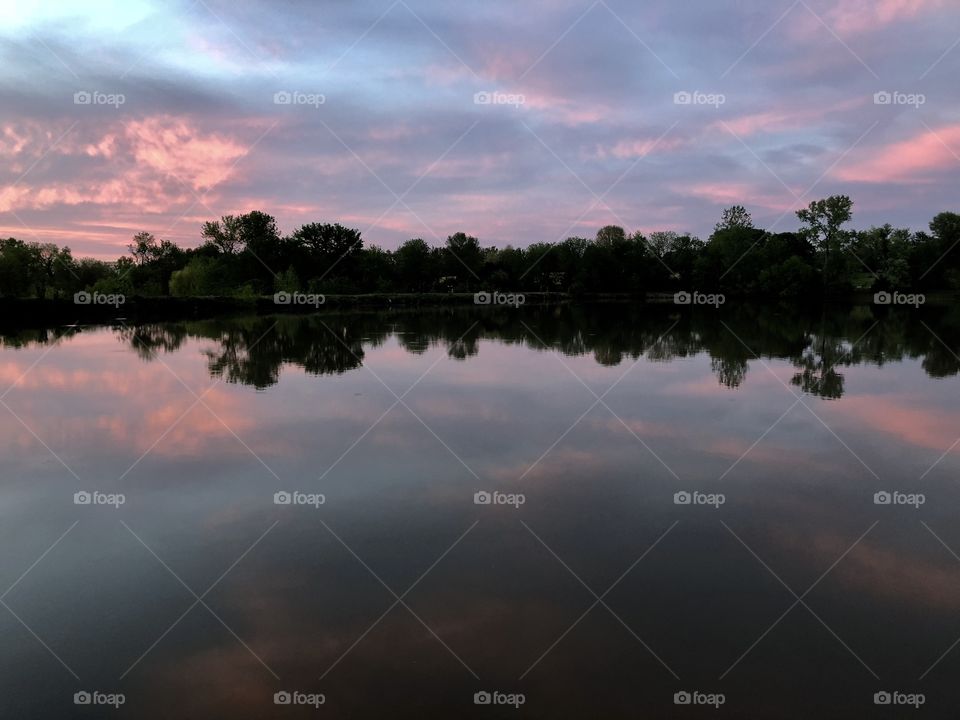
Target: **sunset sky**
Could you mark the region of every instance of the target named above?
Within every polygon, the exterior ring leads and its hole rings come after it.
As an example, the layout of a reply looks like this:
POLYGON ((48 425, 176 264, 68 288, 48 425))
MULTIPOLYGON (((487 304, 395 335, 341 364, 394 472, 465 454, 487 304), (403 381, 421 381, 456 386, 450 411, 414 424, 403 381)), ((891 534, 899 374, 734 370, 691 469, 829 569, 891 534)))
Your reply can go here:
POLYGON ((960 4, 954 0, 601 0, 458 3, 436 0, 281 2, 60 1, 3 3, 0 14, 0 235, 69 245, 77 256, 116 257, 136 231, 146 230, 189 247, 198 244, 203 220, 259 208, 275 215, 284 233, 310 221, 338 221, 361 229, 366 242, 392 248, 411 236, 436 244, 460 229, 499 246, 593 235, 600 225, 619 224, 631 231, 678 230, 706 237, 726 205, 745 204, 759 225, 787 231, 798 226, 793 211, 816 198, 842 192, 854 198, 856 227, 887 222, 922 230, 937 211, 960 210, 960 4))

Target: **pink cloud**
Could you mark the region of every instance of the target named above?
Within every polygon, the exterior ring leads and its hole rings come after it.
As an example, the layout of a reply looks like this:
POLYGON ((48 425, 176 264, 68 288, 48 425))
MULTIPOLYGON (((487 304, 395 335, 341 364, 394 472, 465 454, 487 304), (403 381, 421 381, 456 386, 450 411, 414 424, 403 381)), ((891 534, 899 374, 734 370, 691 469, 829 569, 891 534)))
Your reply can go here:
POLYGON ((168 116, 160 116, 129 123, 126 127, 126 136, 132 147, 133 156, 138 162, 163 173, 170 173, 191 184, 196 191, 211 187, 224 180, 237 160, 248 152, 246 147, 233 139, 212 133, 202 134, 196 127, 185 120, 168 116))
MULTIPOLYGON (((679 194, 690 195, 707 200, 718 205, 729 205, 742 203, 745 198, 750 198, 751 205, 771 209, 781 212, 785 212, 793 208, 794 202, 785 189, 780 194, 766 192, 755 187, 751 183, 738 182, 703 182, 673 186, 672 189, 679 194)), ((775 180, 776 187, 781 187, 775 180)))
POLYGON ((613 108, 580 102, 575 102, 563 97, 550 95, 537 91, 532 92, 516 91, 524 96, 523 108, 529 108, 544 114, 549 121, 563 125, 574 126, 599 122, 610 119, 614 112, 613 108))
POLYGON ((936 9, 942 6, 944 0, 848 0, 839 3, 827 13, 826 20, 839 35, 849 35, 863 33, 881 28, 897 21, 911 19, 928 10, 936 9))
POLYGON ((773 131, 796 127, 802 123, 793 112, 784 110, 782 111, 770 111, 745 115, 713 123, 710 128, 730 131, 739 136, 750 136, 762 131, 773 131))
MULTIPOLYGON (((99 126, 79 126, 71 131, 44 128, 33 122, 9 124, 0 129, 0 153, 12 181, 0 189, 0 212, 38 211, 14 223, 9 220, 2 229, 13 236, 22 236, 27 222, 30 236, 81 247, 84 255, 115 258, 117 248, 136 230, 145 229, 143 214, 170 215, 159 230, 167 237, 178 223, 198 225, 199 219, 179 216, 202 195, 235 174, 235 164, 247 154, 250 140, 242 141, 236 132, 208 132, 196 121, 181 117, 159 115, 126 122, 119 120, 99 126), (51 174, 50 170, 63 157, 73 158, 70 172, 51 174), (36 164, 36 171, 23 177, 17 176, 36 164), (71 219, 67 225, 59 218, 67 212, 71 219), (108 250, 94 249, 96 245, 114 246, 108 250)), ((258 128, 262 123, 256 120, 243 123, 245 128, 258 128)), ((207 202, 222 206, 221 198, 211 195, 207 202)), ((187 237, 173 237, 180 241, 195 239, 195 230, 187 237)))
POLYGON ((500 47, 495 51, 485 53, 483 63, 479 71, 481 75, 494 81, 511 81, 520 76, 530 68, 537 59, 537 54, 521 47, 508 48, 500 47))
POLYGON ((3 127, 0 133, 0 157, 8 158, 20 155, 34 140, 30 133, 10 125, 3 127))
POLYGON ((742 115, 713 122, 708 126, 709 130, 729 135, 731 132, 737 136, 748 137, 761 132, 777 132, 785 130, 808 130, 812 124, 829 119, 833 116, 862 107, 869 102, 869 98, 865 96, 852 98, 838 102, 813 106, 785 106, 761 112, 742 115))
POLYGON ((177 192, 166 183, 156 178, 148 178, 134 171, 122 178, 117 178, 102 182, 61 183, 43 186, 20 185, 3 189, 0 193, 0 212, 24 208, 41 209, 57 206, 133 204, 142 212, 162 212, 191 198, 186 192, 177 192))
POLYGON ((879 148, 872 148, 862 152, 863 159, 845 167, 839 167, 835 172, 836 177, 846 181, 872 183, 897 182, 917 183, 932 182, 931 173, 943 170, 960 163, 951 148, 960 148, 960 124, 955 124, 923 132, 909 139, 879 148))

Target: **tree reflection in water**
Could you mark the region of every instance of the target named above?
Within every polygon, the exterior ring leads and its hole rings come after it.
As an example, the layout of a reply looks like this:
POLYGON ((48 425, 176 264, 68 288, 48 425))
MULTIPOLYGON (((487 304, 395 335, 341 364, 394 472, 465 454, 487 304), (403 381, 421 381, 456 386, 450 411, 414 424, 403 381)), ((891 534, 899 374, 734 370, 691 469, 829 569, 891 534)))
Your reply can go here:
MULTIPOLYGON (((380 346, 392 338, 407 352, 421 355, 433 347, 443 347, 451 359, 466 360, 480 352, 481 340, 518 344, 540 351, 579 356, 591 354, 597 363, 612 367, 641 357, 665 362, 702 353, 709 354, 712 369, 721 384, 732 389, 745 384, 750 366, 771 359, 788 360, 798 369, 790 382, 806 393, 831 400, 842 397, 844 390, 843 368, 867 363, 877 365, 922 357, 922 367, 931 377, 948 377, 960 372, 960 309, 953 307, 898 308, 834 307, 807 312, 766 307, 728 305, 718 310, 654 305, 602 304, 529 307, 519 309, 443 309, 272 316, 119 326, 114 329, 119 340, 133 348, 146 361, 177 350, 190 339, 211 341, 204 351, 211 376, 261 389, 277 384, 284 365, 293 365, 315 375, 346 373, 362 366, 365 348, 380 346)), ((9 347, 66 342, 84 328, 66 328, 57 330, 31 330, 0 336, 0 346, 9 347)))

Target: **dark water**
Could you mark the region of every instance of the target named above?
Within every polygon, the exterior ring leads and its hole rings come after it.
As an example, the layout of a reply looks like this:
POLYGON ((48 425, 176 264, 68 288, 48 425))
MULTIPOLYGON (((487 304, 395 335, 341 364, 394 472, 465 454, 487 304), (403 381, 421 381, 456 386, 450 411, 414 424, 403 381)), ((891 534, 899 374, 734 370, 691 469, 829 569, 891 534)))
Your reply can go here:
POLYGON ((0 716, 15 718, 514 717, 953 717, 960 698, 960 512, 960 311, 950 308, 889 312, 861 306, 800 315, 767 308, 694 312, 609 305, 604 307, 249 318, 134 327, 65 329, 7 335, 0 356, 2 451, 0 716), (923 708, 874 706, 875 692, 923 693, 923 708), (77 691, 124 694, 121 708, 75 706, 77 691), (722 693, 721 708, 676 706, 675 692, 722 693), (279 691, 324 694, 320 708, 274 705, 279 691), (524 695, 521 708, 473 704, 479 691, 524 695), (324 494, 318 505, 274 504, 277 491, 324 494), (74 504, 81 491, 124 495, 120 506, 74 504), (515 504, 474 504, 479 491, 497 492, 515 504), (899 491, 905 504, 874 504, 879 491, 899 491), (715 504, 676 504, 675 493, 687 491, 715 504))

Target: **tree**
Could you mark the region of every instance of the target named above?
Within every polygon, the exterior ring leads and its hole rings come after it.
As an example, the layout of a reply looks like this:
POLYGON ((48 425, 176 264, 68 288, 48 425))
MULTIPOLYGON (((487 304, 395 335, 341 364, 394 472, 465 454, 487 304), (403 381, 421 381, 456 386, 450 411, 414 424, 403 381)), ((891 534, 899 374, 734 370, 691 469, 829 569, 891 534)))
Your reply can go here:
POLYGON ((748 211, 740 204, 725 209, 708 242, 673 231, 628 234, 620 225, 601 227, 593 240, 575 236, 558 243, 538 242, 525 247, 482 245, 477 238, 460 231, 449 236, 443 245, 432 247, 420 237, 405 241, 396 251, 364 246, 360 231, 335 223, 307 223, 285 238, 281 235, 274 217, 260 210, 203 223, 203 245, 187 251, 144 230, 133 236, 124 255, 112 264, 86 259, 75 261, 68 247, 0 238, 0 296, 59 298, 84 290, 142 295, 193 294, 267 295, 283 288, 328 293, 463 291, 487 290, 567 292, 576 297, 586 293, 644 293, 687 289, 783 298, 854 289, 893 289, 926 292, 960 290, 960 214, 946 211, 933 217, 928 232, 882 226, 856 232, 844 228, 851 218, 853 203, 848 196, 839 195, 812 202, 796 214, 804 227, 798 232, 771 233, 755 227, 748 211))
POLYGON ((203 296, 220 294, 220 287, 217 269, 217 260, 213 258, 195 257, 183 268, 173 273, 169 281, 170 294, 174 296, 203 296))
POLYGON ((342 226, 338 223, 309 223, 298 228, 289 239, 294 249, 302 258, 303 270, 302 277, 324 283, 323 292, 348 291, 352 286, 350 280, 357 272, 357 262, 363 252, 363 243, 360 231, 342 226))
MULTIPOLYGON (((670 268, 672 275, 670 279, 673 283, 680 282, 682 286, 693 279, 695 262, 702 253, 705 244, 698 238, 686 234, 682 235, 673 234, 667 246, 667 250, 663 259, 666 266, 670 268)), ((656 271, 666 270, 661 263, 656 263, 656 271)))
POLYGON ((935 216, 929 224, 930 230, 937 239, 944 243, 955 243, 960 240, 960 214, 949 212, 942 212, 935 216))
POLYGON ((679 237, 678 233, 671 231, 655 231, 650 234, 648 242, 649 249, 658 257, 662 258, 669 252, 671 252, 677 243, 679 237))
POLYGON ((363 245, 360 232, 343 226, 338 223, 334 224, 310 223, 302 226, 293 233, 292 238, 294 242, 315 256, 321 256, 329 260, 338 259, 350 253, 357 253, 362 249, 363 245))
POLYGON ((625 231, 622 227, 614 225, 609 225, 601 228, 597 233, 595 239, 595 244, 606 247, 610 247, 624 243, 626 240, 626 235, 625 231))
POLYGON ((894 229, 889 223, 885 225, 856 233, 853 239, 853 251, 870 276, 869 281, 875 288, 893 289, 908 287, 910 283, 910 254, 912 247, 912 233, 906 229, 894 229))
POLYGON ((130 253, 134 258, 138 265, 144 265, 154 257, 157 246, 157 241, 154 235, 146 231, 142 231, 133 236, 133 242, 127 246, 130 253))
POLYGON ((394 289, 393 280, 395 261, 393 254, 373 244, 358 256, 358 278, 361 283, 363 292, 389 292, 394 289))
POLYGON ((853 201, 846 195, 838 195, 811 202, 807 208, 797 211, 797 217, 808 226, 800 231, 823 255, 822 272, 825 284, 828 280, 828 271, 831 252, 839 251, 845 244, 848 234, 841 229, 842 225, 851 220, 853 201))
POLYGON ((742 205, 734 205, 722 211, 721 220, 715 225, 715 232, 727 229, 742 228, 747 228, 751 229, 754 227, 751 215, 742 205))
POLYGON ((480 271, 482 263, 482 252, 478 239, 461 232, 457 232, 447 238, 446 242, 447 256, 445 262, 447 274, 463 278, 468 286, 475 282, 480 276, 480 271))
POLYGON ((35 292, 37 297, 46 297, 48 289, 52 290, 54 295, 66 295, 65 286, 70 284, 68 276, 72 274, 74 261, 69 247, 59 248, 55 243, 31 243, 29 247, 33 257, 35 292))
POLYGON ((216 248, 222 253, 228 255, 232 255, 240 251, 243 245, 241 221, 239 217, 231 215, 225 215, 218 221, 209 221, 204 223, 201 233, 206 242, 216 248))
POLYGON ((427 243, 421 237, 405 241, 395 252, 398 276, 403 290, 421 292, 435 279, 430 267, 431 250, 427 243))
POLYGON ((36 256, 28 244, 11 237, 4 240, 0 238, 0 295, 22 297, 31 295, 34 290, 34 278, 39 267, 36 256))
POLYGON ((238 217, 240 240, 243 248, 258 255, 269 255, 275 253, 280 241, 280 234, 274 217, 261 211, 255 210, 238 217))
POLYGON ((960 289, 960 215, 952 212, 943 212, 934 217, 929 226, 935 240, 934 249, 935 258, 925 258, 922 268, 918 268, 922 277, 934 287, 949 287, 955 290, 960 289))

